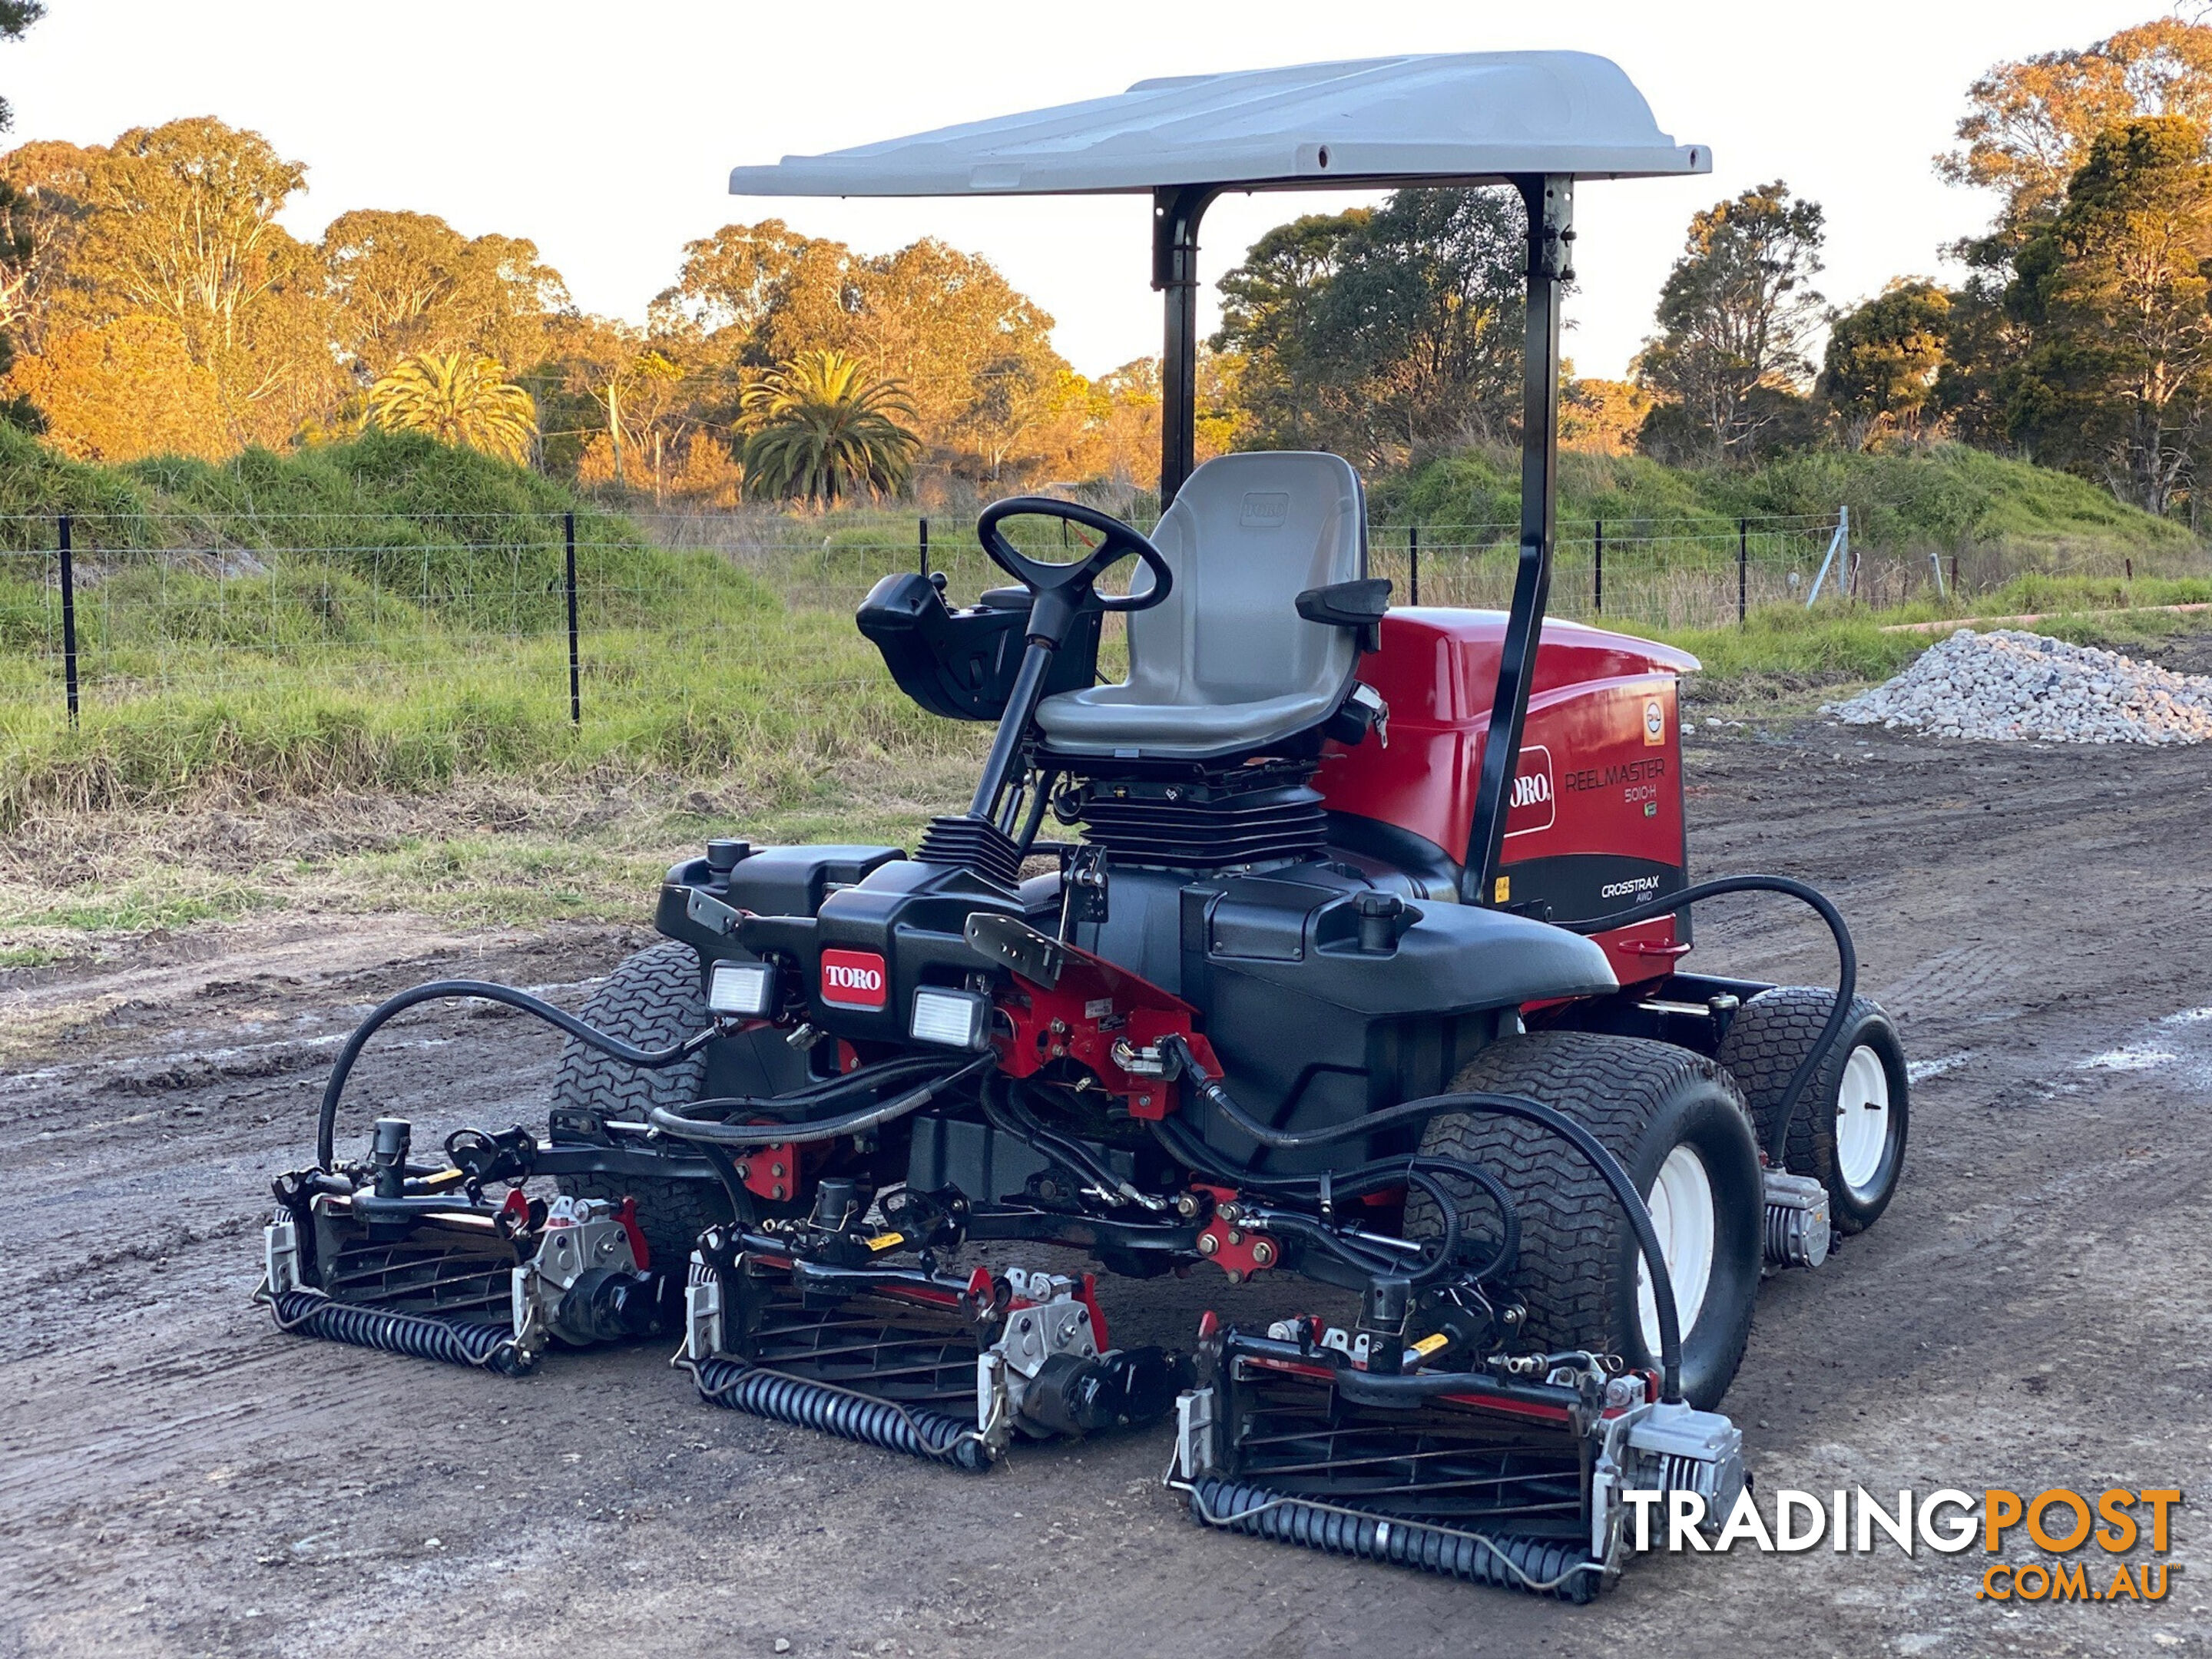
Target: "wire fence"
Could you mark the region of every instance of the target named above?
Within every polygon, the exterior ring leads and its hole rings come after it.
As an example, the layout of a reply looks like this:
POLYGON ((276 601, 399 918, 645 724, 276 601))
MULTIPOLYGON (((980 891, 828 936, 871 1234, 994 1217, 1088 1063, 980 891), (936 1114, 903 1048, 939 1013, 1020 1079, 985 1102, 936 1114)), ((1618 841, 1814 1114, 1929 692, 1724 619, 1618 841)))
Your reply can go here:
MULTIPOLYGON (((633 705, 698 702, 731 714, 766 708, 798 723, 886 692, 888 678, 850 620, 866 592, 887 572, 920 568, 940 574, 955 604, 1006 581, 964 526, 922 520, 848 524, 804 538, 789 520, 749 515, 473 514, 447 520, 251 514, 0 519, 0 730, 121 705, 311 692, 365 702, 411 697, 433 684, 481 702, 556 702, 577 723, 633 705)), ((1906 555, 1853 546, 1844 513, 1742 519, 1563 522, 1558 528, 1551 613, 1635 629, 1724 627, 1771 605, 1893 606, 1996 586, 2022 566, 1997 550, 1906 555)), ((1396 603, 1502 608, 1510 601, 1517 560, 1517 524, 1372 526, 1370 568, 1392 580, 1396 603)), ((1024 529, 1028 550, 1047 559, 1080 554, 1080 531, 1034 519, 1024 529)), ((1110 637, 1103 667, 1117 672, 1122 657, 1110 637)))

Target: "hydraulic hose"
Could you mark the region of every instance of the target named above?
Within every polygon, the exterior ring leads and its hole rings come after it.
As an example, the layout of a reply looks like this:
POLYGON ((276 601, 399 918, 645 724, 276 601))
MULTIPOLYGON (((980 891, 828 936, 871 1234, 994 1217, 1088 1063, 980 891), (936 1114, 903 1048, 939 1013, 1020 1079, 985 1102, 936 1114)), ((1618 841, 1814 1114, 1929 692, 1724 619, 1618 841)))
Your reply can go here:
POLYGON ((1478 1092, 1448 1093, 1410 1102, 1342 1123, 1308 1132, 1285 1132, 1268 1127, 1247 1113, 1197 1060, 1188 1042, 1176 1034, 1163 1040, 1175 1049, 1201 1093, 1240 1133, 1273 1150, 1307 1150, 1449 1113, 1476 1113, 1518 1118, 1565 1140, 1612 1189, 1630 1224, 1649 1270, 1661 1335, 1662 1398, 1670 1402, 1680 1400, 1680 1331, 1671 1279, 1648 1207, 1618 1160, 1582 1126, 1556 1110, 1525 1097, 1478 1092))
MULTIPOLYGON (((667 1107, 653 1108, 647 1120, 661 1132, 682 1139, 728 1148, 756 1148, 789 1139, 819 1142, 866 1132, 917 1110, 946 1089, 997 1063, 997 1054, 990 1053, 890 1100, 838 1116, 772 1124, 747 1124, 697 1121, 667 1107)), ((730 1100, 701 1102, 690 1109, 731 1105, 730 1100)))
POLYGON ((535 1016, 587 1045, 623 1062, 647 1070, 665 1069, 699 1050, 716 1034, 712 1026, 672 1047, 659 1050, 642 1050, 599 1030, 550 1003, 512 988, 485 981, 453 980, 427 982, 398 994, 374 1010, 353 1032, 336 1059, 322 1098, 318 1119, 317 1161, 325 1170, 334 1167, 335 1125, 339 1102, 352 1068, 370 1036, 395 1016, 419 1004, 436 1000, 473 999, 503 1004, 535 1016))
POLYGON ((1407 1184, 1419 1187, 1438 1206, 1444 1233, 1436 1242, 1436 1258, 1410 1274, 1401 1274, 1404 1264, 1380 1249, 1364 1247, 1356 1241, 1341 1237, 1316 1218, 1264 1206, 1254 1209, 1250 1225, 1270 1232, 1291 1234, 1304 1238, 1372 1276, 1402 1275, 1409 1286, 1419 1288, 1437 1282, 1454 1270, 1462 1233, 1454 1195, 1431 1175, 1410 1162, 1401 1174, 1407 1184))
POLYGON ((1012 1136, 1090 1180, 1100 1190, 1123 1200, 1159 1210, 1160 1203, 1110 1170, 1076 1142, 1049 1129, 1016 1097, 1016 1086, 1002 1077, 987 1077, 979 1095, 979 1103, 991 1127, 1012 1136))
MULTIPOLYGON (((1423 1175, 1466 1180, 1480 1188, 1498 1212, 1502 1229, 1496 1249, 1472 1274, 1478 1281, 1490 1279, 1517 1257, 1521 1230, 1517 1210, 1504 1184, 1486 1170, 1455 1159, 1416 1155, 1380 1160, 1331 1176, 1332 1196, 1349 1200, 1394 1185, 1419 1184, 1437 1200, 1449 1227, 1447 1249, 1413 1281, 1422 1285, 1440 1279, 1459 1241, 1456 1203, 1417 1176, 1423 1175)), ((1255 1176, 1241 1170, 1170 1119, 1152 1125, 1155 1137, 1175 1160, 1248 1191, 1304 1196, 1318 1192, 1318 1179, 1311 1177, 1255 1176)), ((1297 1218, 1280 1228, 1271 1215, 1268 1230, 1296 1231, 1366 1272, 1397 1272, 1403 1264, 1382 1260, 1381 1252, 1368 1252, 1317 1223, 1297 1218)))
POLYGON ((827 1079, 787 1094, 763 1097, 711 1097, 691 1103, 684 1110, 685 1121, 698 1121, 736 1116, 765 1116, 787 1124, 803 1124, 825 1106, 838 1104, 853 1097, 877 1092, 891 1085, 945 1073, 957 1066, 949 1055, 920 1054, 901 1057, 827 1079))
POLYGON ((1789 1130, 1803 1091, 1828 1059, 1844 1027, 1856 991, 1857 960, 1849 930, 1834 903, 1810 885, 1788 878, 1747 873, 1700 883, 1604 917, 1568 924, 1570 930, 1585 935, 1608 932, 1660 916, 1711 897, 1747 891, 1772 891, 1799 899, 1818 914, 1834 938, 1838 959, 1838 989, 1829 1016, 1813 1045, 1790 1078, 1770 1127, 1766 1156, 1771 1168, 1784 1168, 1789 1130))

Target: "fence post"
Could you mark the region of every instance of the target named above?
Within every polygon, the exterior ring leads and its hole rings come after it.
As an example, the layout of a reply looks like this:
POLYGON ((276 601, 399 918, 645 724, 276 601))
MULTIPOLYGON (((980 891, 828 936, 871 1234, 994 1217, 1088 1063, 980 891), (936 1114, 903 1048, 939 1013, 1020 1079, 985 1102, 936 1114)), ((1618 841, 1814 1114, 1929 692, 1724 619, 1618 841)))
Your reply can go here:
POLYGON ((1603 526, 1601 519, 1596 520, 1594 538, 1593 605, 1594 616, 1603 617, 1603 526))
POLYGON ((572 725, 580 727, 580 695, 576 551, 574 511, 564 513, 565 576, 569 683, 572 725))
POLYGON ((62 513, 58 520, 60 587, 66 701, 69 725, 74 729, 78 724, 80 702, 77 640, 76 621, 72 540, 72 514, 62 513))
POLYGON ((1951 594, 1955 595, 1959 592, 1959 573, 1958 555, 1954 550, 1950 559, 1950 576, 1949 591, 1951 594))
POLYGON ((926 579, 930 573, 929 551, 929 526, 927 516, 919 518, 919 572, 926 579))
POLYGON ((1419 527, 1416 524, 1409 527, 1409 576, 1410 604, 1416 606, 1419 605, 1419 527))
POLYGON ((1747 519, 1739 519, 1739 586, 1738 598, 1739 627, 1747 626, 1747 519))

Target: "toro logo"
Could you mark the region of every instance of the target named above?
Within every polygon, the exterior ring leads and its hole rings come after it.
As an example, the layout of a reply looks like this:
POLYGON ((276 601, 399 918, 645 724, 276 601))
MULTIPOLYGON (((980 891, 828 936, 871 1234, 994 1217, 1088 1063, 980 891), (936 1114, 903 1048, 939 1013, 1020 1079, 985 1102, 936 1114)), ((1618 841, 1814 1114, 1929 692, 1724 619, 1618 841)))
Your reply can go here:
POLYGON ((887 977, 884 958, 876 953, 840 950, 825 950, 821 956, 821 996, 823 1002, 836 1006, 873 1009, 884 1008, 887 1001, 887 977))
POLYGON ((1555 819, 1556 810, 1551 754, 1546 745, 1531 745, 1522 750, 1510 797, 1506 833, 1508 838, 1550 828, 1555 819))

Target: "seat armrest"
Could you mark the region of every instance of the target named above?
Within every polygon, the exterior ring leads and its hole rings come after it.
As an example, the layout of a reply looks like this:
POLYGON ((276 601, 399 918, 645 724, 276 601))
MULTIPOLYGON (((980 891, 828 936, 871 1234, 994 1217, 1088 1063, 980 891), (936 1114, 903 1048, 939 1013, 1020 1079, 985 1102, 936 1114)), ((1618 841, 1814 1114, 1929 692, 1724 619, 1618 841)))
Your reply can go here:
POLYGON ((1380 648, 1380 623, 1389 607, 1392 583, 1386 578, 1368 578, 1340 582, 1300 592, 1294 604, 1300 617, 1316 623, 1357 630, 1360 651, 1371 653, 1380 648))

